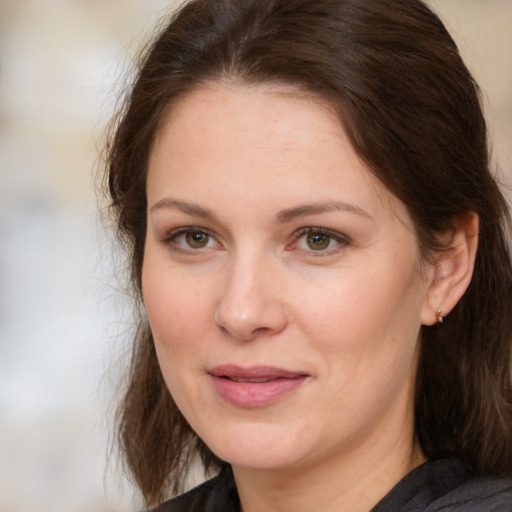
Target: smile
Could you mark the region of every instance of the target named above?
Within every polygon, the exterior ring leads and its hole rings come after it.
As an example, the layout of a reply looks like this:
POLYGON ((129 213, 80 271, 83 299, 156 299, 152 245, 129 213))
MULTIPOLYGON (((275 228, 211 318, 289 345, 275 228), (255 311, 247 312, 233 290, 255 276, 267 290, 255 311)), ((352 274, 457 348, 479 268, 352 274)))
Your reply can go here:
POLYGON ((274 379, 266 378, 244 378, 228 377, 224 377, 234 382, 243 383, 253 383, 253 384, 269 382, 270 381, 274 379))
POLYGON ((263 407, 270 405, 297 389, 310 376, 306 374, 272 367, 258 367, 244 368, 232 365, 217 366, 209 371, 215 391, 223 400, 238 407, 247 408, 263 407))

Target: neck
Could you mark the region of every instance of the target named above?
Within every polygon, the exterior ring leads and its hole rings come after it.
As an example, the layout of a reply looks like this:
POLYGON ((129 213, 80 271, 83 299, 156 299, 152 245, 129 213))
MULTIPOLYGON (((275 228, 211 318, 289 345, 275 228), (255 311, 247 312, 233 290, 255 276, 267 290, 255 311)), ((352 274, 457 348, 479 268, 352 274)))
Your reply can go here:
POLYGON ((374 445, 371 450, 361 448, 350 453, 334 453, 320 464, 314 462, 302 466, 296 465, 290 470, 275 469, 275 470, 233 467, 234 474, 240 499, 242 512, 294 512, 298 510, 309 512, 321 510, 325 512, 368 512, 408 473, 423 462, 425 458, 418 444, 414 441, 413 436, 399 431, 395 441, 386 447, 374 445))

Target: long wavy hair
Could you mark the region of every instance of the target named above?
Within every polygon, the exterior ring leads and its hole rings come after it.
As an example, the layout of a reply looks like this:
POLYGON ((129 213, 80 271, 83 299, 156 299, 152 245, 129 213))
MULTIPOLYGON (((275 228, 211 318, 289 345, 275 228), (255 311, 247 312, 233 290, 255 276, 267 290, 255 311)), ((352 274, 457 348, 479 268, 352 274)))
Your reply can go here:
POLYGON ((438 250, 438 237, 458 215, 471 211, 480 217, 479 245, 473 279, 466 293, 441 326, 421 327, 422 346, 416 383, 415 416, 416 435, 427 458, 455 457, 467 462, 475 472, 512 472, 512 400, 511 377, 512 306, 512 267, 507 235, 511 228, 507 205, 490 171, 487 136, 478 87, 462 61, 456 45, 438 17, 420 0, 195 0, 184 4, 142 54, 136 79, 113 126, 107 152, 106 186, 119 237, 130 258, 132 284, 141 309, 135 334, 131 366, 118 417, 118 433, 126 463, 148 505, 155 505, 169 492, 180 491, 192 457, 199 456, 208 471, 225 466, 193 432, 177 408, 166 387, 160 371, 151 333, 144 316, 141 298, 141 277, 146 229, 146 176, 148 157, 160 120, 176 100, 204 82, 234 80, 242 84, 284 83, 320 97, 334 108, 356 152, 372 173, 405 204, 415 224, 417 236, 424 258, 438 250))

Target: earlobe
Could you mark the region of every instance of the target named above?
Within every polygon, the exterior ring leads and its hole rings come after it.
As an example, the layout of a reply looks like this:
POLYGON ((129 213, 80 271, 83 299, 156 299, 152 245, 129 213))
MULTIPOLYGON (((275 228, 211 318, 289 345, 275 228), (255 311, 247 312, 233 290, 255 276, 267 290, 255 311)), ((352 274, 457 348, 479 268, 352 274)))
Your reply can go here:
POLYGON ((455 218, 450 229, 440 237, 440 241, 445 248, 437 254, 433 270, 433 275, 430 282, 426 300, 422 313, 422 324, 431 325, 442 322, 443 317, 447 316, 452 310, 466 291, 472 279, 478 244, 478 237, 479 219, 477 213, 469 212, 455 218))

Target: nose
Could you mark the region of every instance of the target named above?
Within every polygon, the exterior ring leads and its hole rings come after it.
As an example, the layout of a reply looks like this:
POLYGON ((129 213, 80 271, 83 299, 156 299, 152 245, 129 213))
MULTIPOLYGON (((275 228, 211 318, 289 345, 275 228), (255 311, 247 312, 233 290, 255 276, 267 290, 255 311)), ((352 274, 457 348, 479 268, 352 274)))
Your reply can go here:
POLYGON ((282 281, 279 270, 268 262, 261 258, 251 257, 253 258, 239 258, 230 264, 223 274, 223 281, 220 288, 220 295, 215 311, 215 321, 217 326, 232 337, 238 340, 249 340, 259 337, 275 335, 283 331, 287 323, 286 309, 282 299, 282 281))

